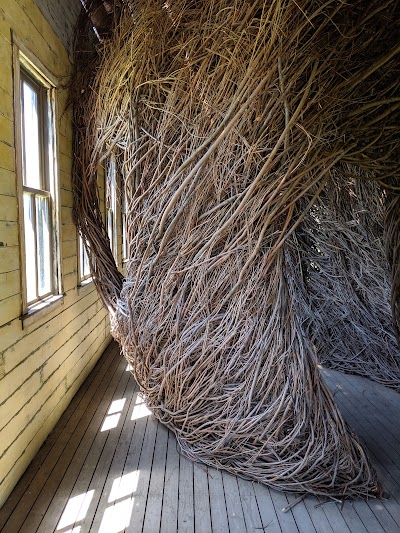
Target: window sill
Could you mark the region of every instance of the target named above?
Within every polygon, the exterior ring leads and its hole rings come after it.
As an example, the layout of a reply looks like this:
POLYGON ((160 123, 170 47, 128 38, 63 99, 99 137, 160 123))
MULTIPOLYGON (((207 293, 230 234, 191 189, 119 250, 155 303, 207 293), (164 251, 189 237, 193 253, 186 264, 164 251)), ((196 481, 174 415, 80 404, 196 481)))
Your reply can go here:
POLYGON ((81 281, 79 285, 77 287, 77 292, 79 296, 84 296, 93 290, 94 288, 93 278, 88 278, 88 279, 81 281))
POLYGON ((60 307, 64 302, 64 294, 52 296, 36 304, 29 308, 28 312, 20 317, 22 324, 22 328, 25 329, 30 325, 36 322, 42 318, 42 317, 60 307))

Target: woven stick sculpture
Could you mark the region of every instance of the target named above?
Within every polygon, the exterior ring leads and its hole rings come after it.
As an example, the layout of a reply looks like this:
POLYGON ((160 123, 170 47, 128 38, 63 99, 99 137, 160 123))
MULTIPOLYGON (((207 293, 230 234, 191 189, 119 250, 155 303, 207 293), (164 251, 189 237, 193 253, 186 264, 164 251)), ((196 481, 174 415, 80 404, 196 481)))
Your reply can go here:
POLYGON ((348 169, 347 176, 331 174, 331 179, 296 233, 298 240, 298 248, 302 260, 304 275, 297 280, 305 279, 304 292, 306 296, 296 310, 308 323, 306 335, 316 347, 319 361, 325 366, 341 371, 363 375, 400 392, 400 357, 390 303, 390 271, 385 252, 384 240, 387 193, 377 183, 356 177, 355 169, 348 169))
POLYGON ((381 494, 381 488, 361 444, 345 425, 324 382, 320 379, 313 345, 305 333, 305 318, 297 312, 297 301, 304 286, 296 231, 334 174, 348 166, 361 167, 368 176, 395 190, 398 147, 395 113, 399 110, 397 61, 400 48, 396 41, 387 42, 387 18, 396 11, 396 2, 288 1, 184 1, 137 0, 126 4, 110 38, 103 42, 90 74, 85 65, 75 73, 76 107, 75 219, 89 246, 95 282, 112 314, 113 330, 154 414, 174 431, 184 453, 196 460, 282 490, 344 498, 381 494), (105 248, 106 234, 99 213, 95 175, 98 165, 112 153, 116 154, 128 203, 129 260, 124 281, 105 248))

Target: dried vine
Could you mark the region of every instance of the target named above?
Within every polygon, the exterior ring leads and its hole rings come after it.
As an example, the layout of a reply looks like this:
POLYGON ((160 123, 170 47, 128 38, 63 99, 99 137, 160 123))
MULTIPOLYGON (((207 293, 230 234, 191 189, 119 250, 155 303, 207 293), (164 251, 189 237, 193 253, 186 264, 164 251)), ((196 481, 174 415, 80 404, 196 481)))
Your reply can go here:
MULTIPOLYGON (((360 442, 347 428, 320 376, 305 319, 298 309, 305 297, 299 233, 310 210, 335 178, 349 167, 393 190, 398 178, 399 45, 395 26, 389 40, 386 26, 398 7, 396 1, 310 1, 179 0, 169 3, 152 0, 128 2, 111 37, 102 44, 89 98, 83 103, 81 137, 76 146, 82 166, 77 171, 77 219, 94 255, 99 289, 114 313, 113 330, 154 413, 175 432, 183 451, 190 457, 282 490, 305 492, 343 498, 381 494, 381 488, 360 442), (102 235, 90 222, 99 205, 93 200, 94 178, 99 163, 112 152, 116 152, 129 205, 128 221, 129 261, 124 282, 118 276, 102 235)), ((389 231, 394 280, 398 269, 395 229, 389 231)), ((392 215, 389 228, 398 223, 392 215)))
MULTIPOLYGON (((345 372, 363 375, 394 389, 400 391, 400 353, 398 349, 390 302, 391 278, 384 242, 387 193, 376 183, 361 178, 354 170, 345 177, 341 174, 331 174, 331 178, 297 232, 298 246, 304 270, 303 278, 305 285, 303 292, 306 296, 296 310, 307 322, 307 336, 315 346, 319 361, 326 366, 345 372)), ((398 237, 393 229, 390 232, 392 240, 398 237)))

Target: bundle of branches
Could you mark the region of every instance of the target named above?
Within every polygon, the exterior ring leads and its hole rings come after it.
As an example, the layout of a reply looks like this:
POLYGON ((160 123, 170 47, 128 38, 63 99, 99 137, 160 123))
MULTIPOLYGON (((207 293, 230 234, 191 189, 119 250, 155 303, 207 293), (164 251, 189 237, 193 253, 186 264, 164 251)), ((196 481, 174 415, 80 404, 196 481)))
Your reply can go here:
MULTIPOLYGON (((396 9, 397 1, 359 1, 349 4, 338 0, 178 1, 138 0, 128 3, 112 35, 101 47, 99 65, 85 111, 87 129, 85 142, 80 147, 82 166, 75 178, 91 198, 96 168, 110 153, 116 152, 128 201, 129 263, 121 291, 115 296, 111 276, 97 276, 96 283, 113 313, 113 330, 154 413, 175 432, 183 451, 190 457, 279 489, 341 497, 379 495, 381 489, 362 446, 346 426, 318 372, 313 346, 304 334, 304 317, 296 311, 299 269, 295 230, 332 177, 332 171, 346 164, 362 167, 368 176, 386 184, 396 170, 399 141, 396 133, 399 43, 387 40, 387 22, 396 9)), ((103 249, 87 221, 91 209, 82 210, 78 186, 76 219, 95 256, 104 257, 103 249)))
POLYGON ((386 253, 388 258, 392 276, 392 293, 391 304, 394 322, 397 334, 397 338, 400 346, 400 195, 397 189, 397 195, 394 191, 390 193, 387 200, 386 219, 386 253))
POLYGON ((390 272, 384 245, 384 228, 387 194, 376 183, 356 177, 354 169, 346 176, 331 173, 331 178, 296 232, 304 271, 303 279, 306 285, 303 292, 306 296, 297 310, 308 322, 307 336, 315 344, 319 361, 326 366, 342 371, 365 376, 400 391, 400 358, 390 304, 390 272))

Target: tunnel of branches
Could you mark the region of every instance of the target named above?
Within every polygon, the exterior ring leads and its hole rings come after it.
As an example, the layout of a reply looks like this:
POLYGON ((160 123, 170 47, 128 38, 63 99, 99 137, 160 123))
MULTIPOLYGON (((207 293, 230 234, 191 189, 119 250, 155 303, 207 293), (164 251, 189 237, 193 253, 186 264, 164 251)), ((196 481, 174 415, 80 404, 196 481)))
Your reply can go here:
POLYGON ((128 0, 116 2, 86 1, 76 30, 74 69, 70 92, 74 115, 74 219, 88 249, 93 279, 110 313, 113 331, 154 414, 176 434, 181 452, 192 459, 281 490, 340 498, 381 496, 382 489, 362 443, 344 422, 318 370, 321 365, 345 372, 359 374, 399 391, 400 366, 399 337, 400 313, 399 46, 399 2, 392 0, 322 0, 233 0, 128 0), (115 265, 100 208, 97 175, 112 156, 121 179, 120 192, 127 206, 128 261, 123 275, 115 265))

